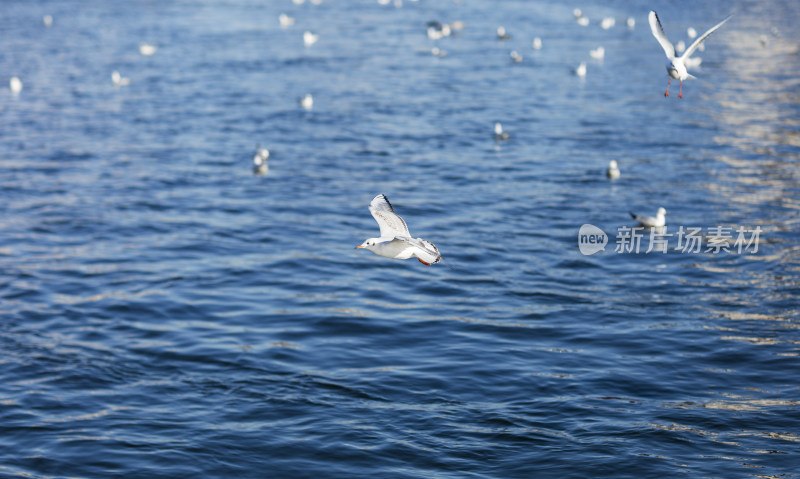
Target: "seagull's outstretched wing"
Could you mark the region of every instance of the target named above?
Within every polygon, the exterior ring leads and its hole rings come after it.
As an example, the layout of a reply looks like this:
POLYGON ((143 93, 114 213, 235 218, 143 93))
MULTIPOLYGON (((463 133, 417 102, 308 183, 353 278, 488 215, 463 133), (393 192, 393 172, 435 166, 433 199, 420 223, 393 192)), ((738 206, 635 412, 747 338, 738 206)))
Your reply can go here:
POLYGON ((701 36, 696 39, 685 51, 682 55, 681 58, 685 60, 690 57, 693 52, 697 49, 702 42, 716 30, 719 28, 731 18, 731 16, 729 16, 707 31, 701 36))
POLYGON ((385 195, 379 193, 371 202, 369 206, 369 210, 379 225, 381 237, 393 237, 398 236, 411 237, 407 225, 401 217, 395 213, 391 205, 385 195))
POLYGON ((649 16, 649 22, 653 36, 655 37, 662 47, 668 59, 673 60, 675 57, 675 52, 673 44, 668 39, 665 34, 659 19, 655 11, 650 11, 649 16))

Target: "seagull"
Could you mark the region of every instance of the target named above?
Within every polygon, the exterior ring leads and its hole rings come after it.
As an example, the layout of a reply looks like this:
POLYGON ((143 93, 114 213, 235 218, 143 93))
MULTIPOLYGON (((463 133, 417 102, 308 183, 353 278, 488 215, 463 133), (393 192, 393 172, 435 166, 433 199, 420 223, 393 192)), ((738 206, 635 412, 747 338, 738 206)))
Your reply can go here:
POLYGON ((146 56, 150 56, 154 54, 156 52, 157 48, 156 46, 150 44, 142 43, 144 44, 140 44, 139 49, 141 55, 146 56))
POLYGON ((437 47, 432 47, 431 52, 432 55, 438 57, 442 57, 446 56, 447 52, 437 47))
POLYGON ((125 86, 130 84, 130 80, 131 79, 122 77, 119 72, 115 70, 115 71, 112 72, 112 81, 115 86, 125 86))
POLYGON ((635 26, 636 22, 634 17, 628 17, 626 22, 629 29, 631 29, 635 28, 635 26))
POLYGON ((378 223, 380 230, 380 237, 367 239, 355 249, 365 248, 377 255, 397 259, 407 259, 415 257, 423 264, 430 265, 441 261, 442 257, 435 245, 421 238, 412 238, 405 221, 394 212, 393 208, 384 194, 378 194, 370 203, 369 210, 378 223))
POLYGON ((15 94, 19 94, 23 87, 22 81, 17 77, 15 76, 10 79, 9 83, 9 87, 12 93, 15 94))
POLYGON ((257 145, 256 153, 253 158, 254 166, 254 174, 261 175, 267 174, 269 170, 268 163, 268 159, 270 154, 268 150, 257 145))
POLYGON ((581 78, 585 78, 587 73, 586 64, 586 62, 581 62, 579 66, 574 70, 575 74, 581 78))
POLYGON ((605 51, 604 47, 600 46, 595 49, 591 50, 590 51, 590 56, 595 59, 600 60, 604 59, 605 51))
POLYGON ((313 106, 313 98, 311 94, 307 93, 303 98, 299 100, 300 105, 305 109, 307 110, 311 110, 313 106))
POLYGON ((669 77, 667 89, 664 96, 669 97, 669 87, 671 83, 671 79, 680 79, 679 98, 682 98, 682 82, 689 78, 696 78, 688 73, 685 65, 686 61, 708 36, 728 21, 731 17, 729 16, 703 34, 692 43, 680 57, 675 57, 675 50, 672 44, 665 35, 659 19, 655 11, 650 11, 649 16, 649 22, 652 33, 662 47, 668 59, 666 66, 669 77))
POLYGON ((313 33, 309 31, 305 31, 303 37, 304 45, 308 47, 314 44, 318 41, 318 35, 313 33))
POLYGON ((53 17, 50 15, 44 15, 42 21, 43 19, 43 25, 46 27, 51 27, 53 22, 53 17))
POLYGON ((511 60, 515 63, 521 63, 523 60, 523 56, 516 51, 517 50, 514 50, 510 52, 510 56, 511 60))
POLYGON ((620 176, 620 171, 616 160, 610 160, 609 165, 607 170, 607 174, 608 178, 613 179, 619 178, 620 176))
POLYGON ((656 217, 648 217, 637 215, 631 212, 629 213, 633 219, 637 221, 643 226, 653 228, 662 228, 665 224, 665 216, 667 213, 663 207, 659 207, 656 217))
POLYGON ((510 34, 507 33, 505 28, 503 26, 499 26, 496 31, 498 40, 506 40, 510 39, 510 34))
POLYGON ((533 39, 532 48, 536 50, 540 50, 542 47, 542 41, 540 37, 536 37, 533 39))
POLYGON ((281 27, 286 28, 293 25, 295 22, 295 18, 291 17, 286 14, 283 13, 279 15, 279 23, 281 27))
POLYGON ((605 30, 607 30, 615 26, 615 19, 612 17, 606 17, 602 19, 601 24, 601 28, 605 30))
POLYGON ((494 136, 495 140, 499 141, 503 141, 508 140, 509 136, 509 132, 504 132, 502 125, 500 122, 496 122, 494 126, 494 136))
POLYGON ((437 21, 432 21, 427 23, 427 34, 429 38, 433 40, 437 40, 451 35, 451 26, 448 24, 443 24, 437 21))

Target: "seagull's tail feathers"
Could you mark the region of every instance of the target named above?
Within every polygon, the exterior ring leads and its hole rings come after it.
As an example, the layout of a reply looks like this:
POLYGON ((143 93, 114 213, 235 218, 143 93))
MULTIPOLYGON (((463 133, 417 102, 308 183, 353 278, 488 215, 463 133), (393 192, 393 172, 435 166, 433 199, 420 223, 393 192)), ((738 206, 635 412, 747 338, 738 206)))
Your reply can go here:
POLYGON ((637 219, 637 214, 636 216, 633 212, 629 212, 630 216, 634 219, 637 219))

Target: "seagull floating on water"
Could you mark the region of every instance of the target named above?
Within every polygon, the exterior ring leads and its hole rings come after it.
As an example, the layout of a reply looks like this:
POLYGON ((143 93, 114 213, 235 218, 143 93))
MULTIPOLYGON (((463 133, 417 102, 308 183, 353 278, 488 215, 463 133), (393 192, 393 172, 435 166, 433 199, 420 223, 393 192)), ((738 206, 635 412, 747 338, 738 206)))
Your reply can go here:
POLYGON ((21 92, 21 91, 23 87, 22 81, 17 77, 15 76, 11 78, 10 77, 9 86, 10 89, 13 94, 17 94, 21 92))
POLYGON ((585 78, 587 73, 586 62, 581 62, 579 66, 574 70, 574 73, 581 78, 585 78))
POLYGON ((542 40, 540 37, 536 37, 533 39, 532 48, 536 50, 540 50, 542 47, 542 40))
POLYGON ((268 173, 269 169, 268 164, 268 159, 270 154, 268 150, 257 145, 256 153, 253 158, 254 166, 254 173, 259 175, 263 175, 268 173))
POLYGON ((305 31, 303 36, 303 40, 306 47, 310 46, 314 44, 318 41, 319 36, 309 31, 305 31))
POLYGON ((706 38, 730 19, 730 15, 719 23, 707 31, 693 42, 680 57, 675 57, 675 49, 664 33, 663 28, 655 11, 650 11, 649 16, 649 22, 652 33, 662 47, 668 59, 666 67, 669 77, 667 89, 664 96, 669 97, 669 87, 671 83, 671 79, 679 79, 680 83, 679 98, 682 98, 682 82, 689 78, 696 78, 687 72, 686 62, 692 54, 702 43, 706 38))
POLYGON ((500 141, 504 141, 509 139, 509 133, 504 131, 501 123, 500 122, 496 122, 494 126, 494 136, 495 140, 500 141))
POLYGON ((511 60, 515 63, 521 63, 523 60, 523 56, 516 51, 517 50, 514 50, 510 52, 510 56, 511 60))
POLYGON ((307 110, 311 110, 313 106, 313 98, 311 94, 307 93, 304 97, 299 100, 300 105, 305 109, 307 110))
POLYGON ((415 257, 423 264, 428 265, 440 262, 442 257, 435 245, 421 238, 412 238, 405 221, 395 213, 391 205, 385 195, 379 194, 370 202, 369 209, 379 226, 380 230, 380 237, 367 239, 355 249, 365 248, 377 255, 397 259, 407 259, 415 257))
POLYGON ((653 228, 662 228, 665 224, 665 216, 667 213, 663 207, 659 207, 656 217, 648 217, 639 215, 629 212, 632 218, 639 222, 643 226, 653 228))
POLYGON ((130 79, 128 78, 122 77, 120 73, 116 70, 112 72, 112 81, 115 86, 125 86, 130 84, 130 79))
POLYGON ((620 176, 620 171, 616 160, 610 160, 609 165, 607 170, 607 174, 608 178, 613 179, 619 178, 620 176))
POLYGON ((615 26, 615 19, 612 17, 606 17, 602 19, 600 24, 602 29, 607 30, 615 26))
POLYGON ((294 25, 296 19, 283 13, 279 15, 279 23, 281 27, 286 28, 290 26, 294 25))
POLYGON ((508 34, 506 30, 503 26, 499 26, 501 27, 498 27, 496 32, 497 34, 497 38, 500 40, 507 40, 511 38, 510 34, 508 34))
POLYGON ((141 43, 139 47, 140 54, 144 56, 149 56, 154 55, 157 49, 158 48, 154 45, 149 44, 145 43, 141 43))
POLYGON ((630 29, 636 28, 635 27, 636 22, 634 17, 628 17, 627 20, 627 27, 630 29))
POLYGON ((595 49, 591 50, 590 51, 590 56, 595 59, 600 60, 604 59, 605 51, 604 47, 600 46, 595 49))

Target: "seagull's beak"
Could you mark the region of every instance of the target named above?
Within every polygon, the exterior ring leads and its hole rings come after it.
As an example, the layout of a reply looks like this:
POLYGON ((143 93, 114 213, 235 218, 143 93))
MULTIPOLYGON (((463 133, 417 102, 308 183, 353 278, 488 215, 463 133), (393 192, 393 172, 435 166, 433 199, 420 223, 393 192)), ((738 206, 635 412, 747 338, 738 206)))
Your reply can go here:
POLYGON ((357 246, 356 245, 355 249, 360 249, 366 247, 362 244, 357 246))

